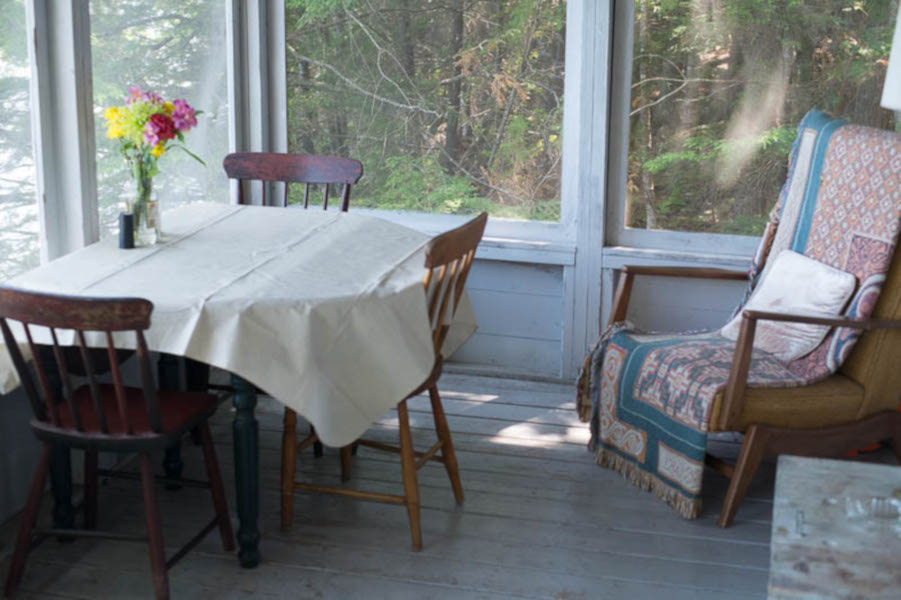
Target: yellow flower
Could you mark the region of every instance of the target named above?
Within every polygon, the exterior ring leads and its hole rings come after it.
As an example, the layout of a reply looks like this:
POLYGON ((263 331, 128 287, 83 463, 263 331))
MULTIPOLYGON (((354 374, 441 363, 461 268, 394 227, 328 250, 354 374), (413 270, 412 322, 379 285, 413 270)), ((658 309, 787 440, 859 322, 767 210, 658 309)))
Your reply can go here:
POLYGON ((165 148, 163 142, 160 142, 152 148, 151 152, 154 157, 159 157, 165 152, 165 148))
POLYGON ((106 109, 103 116, 109 121, 113 121, 118 120, 121 116, 121 111, 120 107, 116 106, 112 106, 106 109))
POLYGON ((120 124, 116 123, 110 123, 107 130, 106 136, 111 139, 116 139, 121 138, 124 134, 124 130, 120 124))
POLYGON ((164 102, 163 107, 164 112, 168 115, 172 114, 174 110, 174 105, 172 102, 166 101, 168 102, 164 102))

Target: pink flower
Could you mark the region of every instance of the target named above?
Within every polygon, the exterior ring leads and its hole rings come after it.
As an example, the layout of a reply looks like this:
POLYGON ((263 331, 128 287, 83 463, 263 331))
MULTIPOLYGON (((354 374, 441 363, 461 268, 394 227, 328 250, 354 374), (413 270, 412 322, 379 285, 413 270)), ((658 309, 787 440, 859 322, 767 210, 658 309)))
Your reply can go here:
POLYGON ((146 124, 143 136, 145 141, 148 145, 155 146, 162 141, 166 141, 175 137, 175 124, 172 118, 165 114, 161 113, 157 113, 152 115, 146 124))
POLYGON ((130 104, 134 102, 143 101, 155 104, 164 104, 162 99, 156 92, 142 92, 140 86, 129 86, 129 96, 125 99, 126 104, 130 104))
POLYGON ((126 104, 131 104, 131 103, 139 100, 141 96, 141 90, 140 86, 129 86, 128 90, 129 94, 125 100, 126 104))
POLYGON ((172 117, 176 129, 182 132, 188 131, 197 125, 197 120, 195 114, 195 110, 184 100, 179 99, 173 102, 174 109, 172 113, 172 117))

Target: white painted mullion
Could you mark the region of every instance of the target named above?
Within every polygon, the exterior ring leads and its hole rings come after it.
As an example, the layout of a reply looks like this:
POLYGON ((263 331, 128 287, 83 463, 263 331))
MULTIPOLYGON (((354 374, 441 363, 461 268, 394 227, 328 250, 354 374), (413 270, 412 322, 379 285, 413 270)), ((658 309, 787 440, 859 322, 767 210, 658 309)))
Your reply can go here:
POLYGON ((36 171, 36 182, 41 232, 41 260, 49 261, 99 239, 99 219, 97 207, 96 173, 90 35, 90 17, 87 3, 74 1, 26 0, 29 60, 31 68, 30 94, 32 134, 36 171))
MULTIPOLYGON (((266 151, 284 153, 288 151, 287 142, 288 138, 287 101, 286 41, 285 20, 285 0, 271 0, 266 3, 265 43, 266 59, 265 63, 266 71, 267 104, 266 119, 264 125, 268 130, 266 151)), ((268 192, 275 198, 281 198, 285 190, 285 183, 273 183, 268 192)))
POLYGON ((567 72, 564 113, 564 143, 568 144, 569 154, 564 154, 565 172, 573 175, 564 178, 564 185, 577 187, 566 191, 578 199, 575 216, 576 260, 573 266, 564 268, 564 327, 562 361, 562 375, 568 377, 576 374, 586 351, 597 335, 600 327, 602 253, 604 241, 605 186, 610 62, 610 38, 612 27, 612 0, 581 0, 570 2, 568 7, 567 72))
MULTIPOLYGON (((252 151, 265 152, 287 152, 287 112, 285 56, 285 0, 271 0, 267 2, 255 2, 251 0, 227 0, 227 34, 229 50, 228 68, 230 103, 230 152, 252 151)), ((244 191, 252 197, 254 205, 262 202, 262 186, 248 184, 244 191)), ((283 193, 282 183, 267 187, 267 195, 277 195, 283 193)), ((233 184, 233 193, 236 199, 237 186, 233 184)))

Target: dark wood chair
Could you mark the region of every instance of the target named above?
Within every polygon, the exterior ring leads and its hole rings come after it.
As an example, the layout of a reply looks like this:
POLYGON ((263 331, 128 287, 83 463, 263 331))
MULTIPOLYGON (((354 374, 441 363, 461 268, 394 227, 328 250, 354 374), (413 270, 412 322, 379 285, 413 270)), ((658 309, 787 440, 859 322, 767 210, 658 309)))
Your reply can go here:
POLYGON ((207 420, 216 410, 219 398, 209 393, 157 391, 154 384, 149 353, 143 332, 149 327, 153 304, 140 298, 104 299, 42 294, 5 287, 0 289, 0 331, 33 410, 32 429, 44 446, 31 486, 5 588, 5 595, 10 597, 23 575, 27 555, 36 537, 57 536, 107 537, 123 540, 147 541, 156 598, 169 598, 168 570, 218 525, 225 551, 235 548, 220 472, 207 420), (166 561, 150 452, 166 449, 192 428, 199 429, 209 482, 196 482, 210 488, 216 516, 181 549, 166 561), (98 472, 99 452, 139 454, 147 537, 96 531, 98 472), (44 491, 53 445, 85 450, 84 529, 35 529, 35 525, 44 491), (130 334, 134 335, 142 388, 126 387, 123 383, 120 360, 114 341, 130 334), (72 331, 88 383, 75 388, 67 360, 67 348, 59 344, 59 331, 72 331), (56 368, 54 373, 43 360, 26 361, 12 329, 16 328, 25 339, 33 357, 43 352, 32 336, 35 330, 47 332, 56 368), (88 346, 86 333, 104 340, 113 384, 99 383, 94 353, 88 346))
MULTIPOLYGON (((322 185, 322 208, 328 209, 330 185, 342 185, 340 211, 348 212, 351 186, 357 183, 363 174, 363 166, 359 161, 343 157, 315 155, 251 152, 231 153, 224 158, 223 166, 229 178, 238 180, 238 204, 245 204, 244 182, 256 180, 262 182, 262 205, 288 207, 290 183, 304 183, 303 208, 309 208, 311 184, 322 185), (284 182, 285 188, 281 200, 274 199, 267 192, 267 182, 284 182)), ((315 430, 311 427, 309 436, 301 443, 303 449, 312 445, 317 458, 323 456, 323 447, 315 435, 315 430)), ((355 448, 342 449, 342 465, 346 464, 355 448)))
POLYGON ((257 180, 262 182, 262 205, 288 207, 290 183, 304 183, 303 207, 308 209, 310 198, 310 184, 322 185, 322 205, 324 210, 328 208, 330 185, 342 185, 340 210, 345 212, 349 209, 350 190, 352 185, 358 182, 363 173, 363 166, 359 161, 343 157, 276 153, 245 152, 229 154, 224 158, 223 166, 229 178, 239 180, 238 197, 238 204, 245 204, 243 181, 257 180), (267 182, 285 182, 284 194, 281 199, 273 199, 267 191, 267 182))
MULTIPOLYGON (((484 232, 488 216, 486 212, 466 224, 436 237, 429 244, 426 252, 424 286, 435 356, 433 368, 427 379, 398 404, 399 447, 363 439, 357 441, 361 445, 397 453, 401 456, 404 494, 397 495, 326 486, 295 481, 296 465, 296 451, 303 448, 308 441, 297 443, 295 434, 296 414, 290 410, 285 411, 282 447, 282 501, 281 526, 284 531, 292 526, 294 492, 298 490, 336 494, 358 498, 405 505, 408 512, 413 548, 420 551, 422 545, 417 471, 430 460, 441 462, 445 465, 457 504, 463 503, 463 490, 450 432, 437 387, 443 365, 441 351, 451 320, 462 295, 475 252, 484 232), (428 390, 438 440, 425 452, 416 451, 413 446, 406 400, 420 394, 428 390)), ((350 474, 350 454, 345 447, 342 451, 342 479, 347 480, 350 474)))

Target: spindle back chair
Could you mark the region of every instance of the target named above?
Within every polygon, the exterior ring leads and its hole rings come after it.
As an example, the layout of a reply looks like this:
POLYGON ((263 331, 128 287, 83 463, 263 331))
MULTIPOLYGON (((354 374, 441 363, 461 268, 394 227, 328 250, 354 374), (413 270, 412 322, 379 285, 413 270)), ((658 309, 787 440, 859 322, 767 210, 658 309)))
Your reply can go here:
MULTIPOLYGON (((351 186, 357 183, 363 174, 363 165, 357 160, 336 156, 252 152, 227 154, 222 164, 229 178, 238 180, 238 204, 247 204, 244 194, 244 181, 258 180, 262 183, 262 206, 288 207, 289 197, 289 183, 304 183, 303 208, 309 208, 311 184, 323 185, 322 206, 325 211, 328 207, 330 185, 342 185, 340 211, 348 212, 351 186), (282 182, 286 185, 280 202, 275 202, 267 192, 268 182, 282 182)), ((317 458, 323 456, 323 447, 311 426, 310 433, 304 441, 304 447, 312 445, 317 458)), ((353 449, 342 449, 342 464, 346 464, 353 449)))
POLYGON ((288 207, 290 183, 304 183, 303 208, 308 208, 310 199, 310 184, 318 184, 323 186, 322 204, 324 209, 328 208, 330 185, 342 185, 340 210, 346 212, 349 207, 350 190, 352 185, 358 182, 363 173, 363 166, 358 160, 334 156, 252 152, 231 153, 223 160, 223 166, 229 178, 239 180, 238 193, 238 204, 246 204, 243 187, 243 182, 247 180, 258 180, 262 182, 262 205, 288 207), (284 194, 280 201, 267 196, 267 182, 285 182, 284 194))
POLYGON ((33 534, 100 537, 148 541, 156 598, 169 598, 167 570, 218 525, 225 550, 232 550, 234 543, 221 477, 207 421, 217 408, 218 397, 207 393, 158 392, 154 384, 150 355, 144 332, 150 325, 153 303, 141 298, 89 298, 48 294, 0 286, 0 333, 33 410, 32 430, 45 445, 34 476, 4 592, 9 597, 21 579, 33 534), (192 482, 211 489, 216 515, 205 528, 166 562, 149 452, 164 449, 196 426, 200 433, 209 482, 192 482), (97 452, 139 453, 148 536, 133 536, 95 531, 97 516, 97 452), (85 529, 35 530, 35 525, 49 465, 52 444, 85 450, 85 529), (117 350, 116 342, 133 333, 141 383, 140 389, 125 386, 120 360, 130 355, 117 350), (86 377, 87 383, 76 388, 68 362, 72 356, 61 343, 62 332, 70 332, 80 354, 81 363, 75 373, 86 377), (113 384, 100 383, 94 350, 88 347, 88 340, 97 341, 104 341, 113 384), (26 346, 34 360, 28 361, 19 344, 26 346), (41 332, 43 345, 35 342, 37 332, 41 332), (52 353, 53 361, 40 359, 52 353))
MULTIPOLYGON (((293 503, 295 491, 300 490, 342 495, 363 499, 402 504, 407 507, 413 548, 419 551, 422 547, 419 495, 417 471, 430 460, 443 463, 449 476, 456 502, 462 504, 464 496, 450 431, 437 387, 443 366, 442 346, 451 322, 461 299, 477 247, 483 235, 488 217, 487 213, 483 213, 464 225, 434 238, 427 246, 425 262, 426 273, 423 282, 431 329, 434 352, 434 367, 424 382, 397 404, 399 431, 399 446, 363 439, 357 440, 360 445, 401 454, 404 494, 398 495, 327 486, 296 481, 296 452, 304 447, 308 439, 298 444, 295 436, 296 414, 286 410, 282 446, 282 500, 281 525, 283 530, 290 529, 293 519, 293 503), (429 393, 434 423, 438 441, 424 452, 416 451, 413 446, 406 400, 425 392, 429 393)), ((350 479, 350 456, 345 447, 342 451, 342 480, 350 479)))

